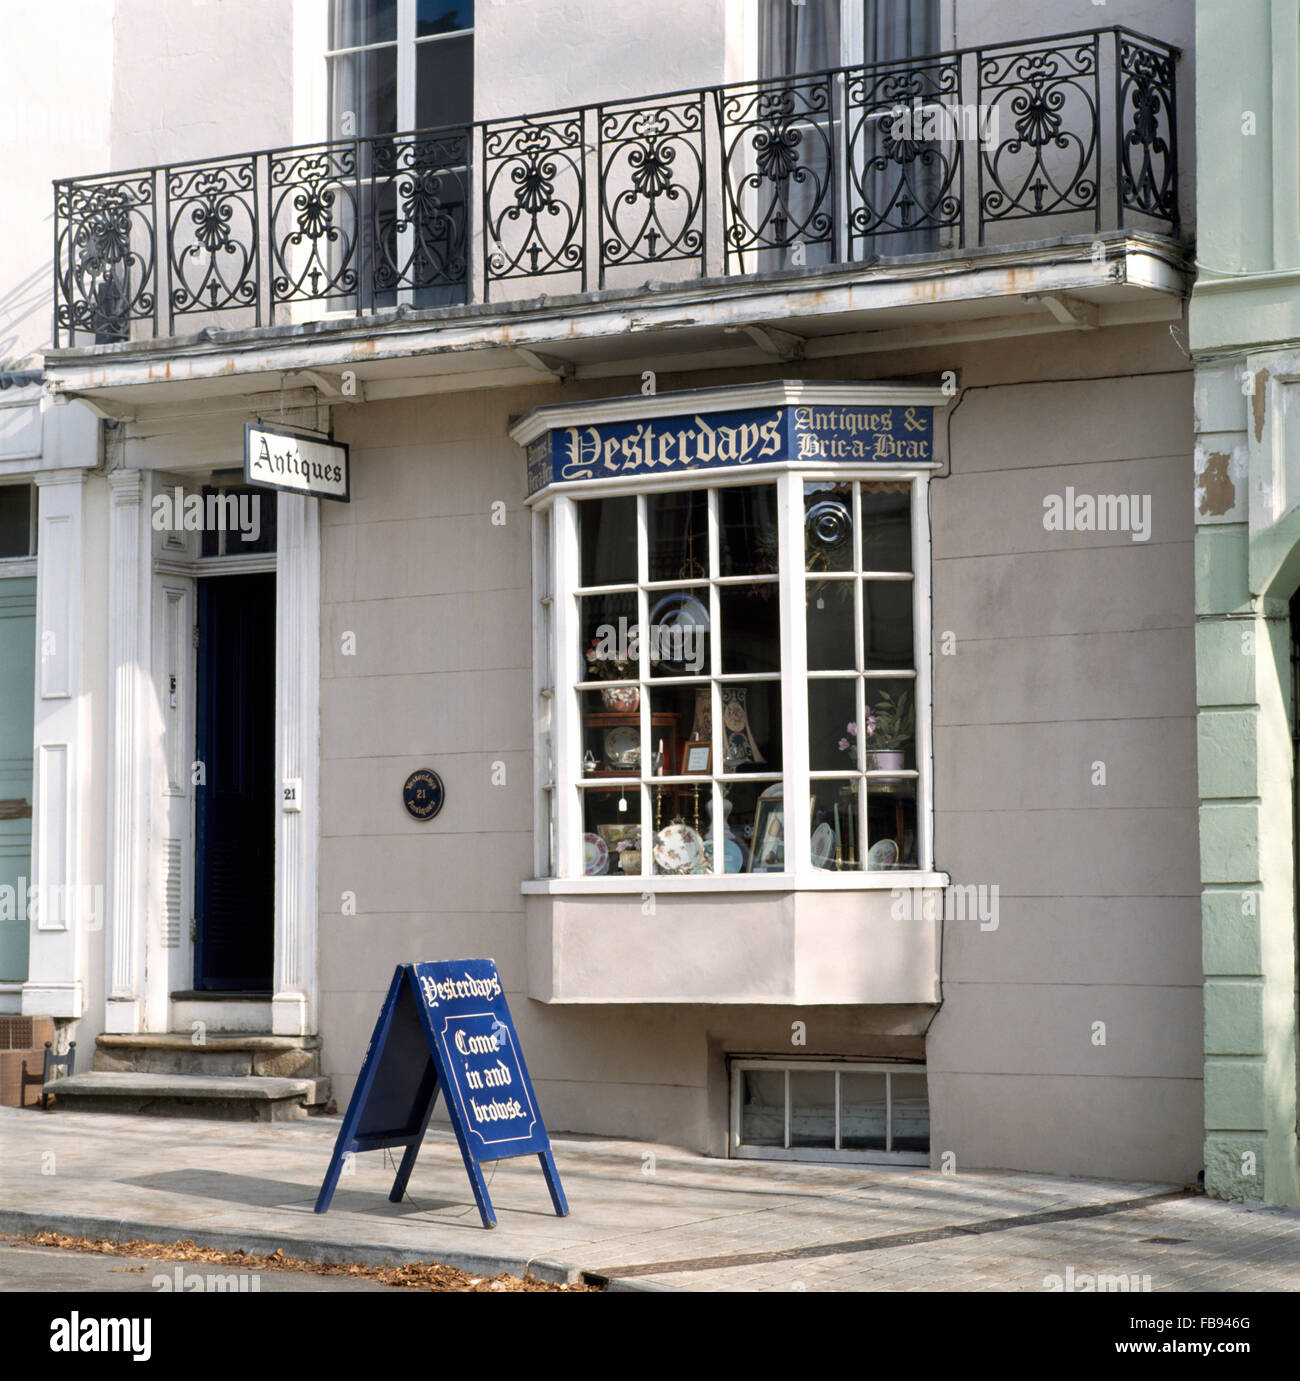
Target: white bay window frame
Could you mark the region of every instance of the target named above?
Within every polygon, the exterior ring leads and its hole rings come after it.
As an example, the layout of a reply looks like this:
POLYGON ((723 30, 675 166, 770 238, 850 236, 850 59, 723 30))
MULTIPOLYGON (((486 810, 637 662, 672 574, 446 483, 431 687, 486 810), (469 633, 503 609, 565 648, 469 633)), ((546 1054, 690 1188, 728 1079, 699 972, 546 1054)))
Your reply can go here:
MULTIPOLYGON (((549 487, 534 497, 534 705, 549 708, 549 745, 539 729, 535 746, 535 877, 524 890, 555 893, 724 892, 814 890, 873 890, 946 885, 946 875, 934 871, 931 694, 932 647, 929 509, 929 479, 943 462, 900 464, 788 461, 566 483, 549 487), (654 789, 683 781, 680 775, 651 776, 644 771, 599 782, 640 793, 644 868, 640 875, 585 876, 582 863, 585 782, 581 762, 583 735, 577 663, 582 635, 579 601, 602 587, 581 587, 579 503, 586 500, 764 484, 776 485, 779 546, 780 672, 766 678, 781 682, 782 761, 780 771, 724 774, 715 760, 708 777, 713 820, 722 820, 721 797, 726 785, 782 780, 787 870, 777 873, 724 873, 723 849, 716 850, 713 873, 682 875, 653 873, 654 789), (817 781, 873 778, 860 767, 810 771, 809 751, 804 484, 809 481, 907 481, 910 486, 912 612, 915 710, 916 862, 913 868, 866 869, 855 871, 830 871, 812 865, 809 794, 817 781)), ((711 686, 714 726, 720 725, 719 680, 746 684, 764 676, 742 672, 722 674, 718 589, 730 579, 720 576, 717 498, 711 491, 708 500, 709 577, 653 582, 664 589, 708 582, 711 636, 708 674, 675 680, 650 676, 648 639, 642 637, 636 681, 642 686, 641 765, 652 762, 649 695, 658 687, 690 681, 711 686)), ((861 600, 868 580, 908 578, 904 573, 864 570, 859 489, 854 489, 854 567, 843 574, 854 582, 856 722, 863 723, 864 697, 870 680, 899 680, 897 672, 866 672, 861 600)), ((647 626, 645 503, 637 502, 638 621, 647 626)), ((906 389, 851 385, 853 406, 918 402, 906 389)), ((708 409, 699 400, 661 396, 635 415, 650 418, 708 409)), ((943 416, 936 390, 922 390, 935 412, 935 450, 942 445, 943 416)), ((859 839, 866 840, 866 798, 858 791, 859 839)), ((811 679, 849 679, 846 671, 812 672, 811 679)), ((610 404, 591 403, 591 414, 606 414, 610 404)), ((762 385, 746 390, 764 402, 762 385)), ((812 395, 817 386, 798 386, 812 395)))

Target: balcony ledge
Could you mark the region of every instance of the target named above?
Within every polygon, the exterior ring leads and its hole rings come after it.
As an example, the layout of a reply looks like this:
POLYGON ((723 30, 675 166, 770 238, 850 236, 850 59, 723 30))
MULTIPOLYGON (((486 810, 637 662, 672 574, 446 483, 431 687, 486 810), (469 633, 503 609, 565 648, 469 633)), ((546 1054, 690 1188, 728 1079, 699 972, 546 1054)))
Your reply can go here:
POLYGON ((753 329, 770 323, 803 340, 797 357, 808 359, 1180 318, 1192 271, 1186 246, 1162 236, 1128 230, 974 250, 955 250, 858 264, 709 279, 648 283, 634 293, 622 288, 556 297, 333 317, 278 325, 54 350, 45 359, 55 399, 81 398, 110 416, 131 417, 134 408, 277 389, 286 373, 355 371, 358 392, 325 400, 359 402, 433 392, 624 375, 641 370, 744 367, 780 359, 753 329))

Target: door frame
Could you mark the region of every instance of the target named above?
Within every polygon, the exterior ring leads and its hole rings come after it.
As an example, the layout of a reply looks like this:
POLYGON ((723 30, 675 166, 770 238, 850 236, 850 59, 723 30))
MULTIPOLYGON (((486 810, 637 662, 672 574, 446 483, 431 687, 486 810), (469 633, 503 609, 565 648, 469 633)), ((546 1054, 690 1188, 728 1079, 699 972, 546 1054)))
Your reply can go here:
MULTIPOLYGON (((109 526, 110 575, 125 599, 115 604, 108 631, 108 666, 118 690, 110 722, 107 851, 116 864, 107 904, 105 1031, 119 1033, 172 1030, 172 992, 188 990, 192 981, 195 859, 192 772, 197 743, 193 712, 169 722, 168 637, 172 639, 170 659, 181 668, 180 705, 193 698, 197 661, 185 626, 194 622, 197 577, 230 572, 275 571, 277 589, 275 751, 277 792, 287 780, 296 784, 295 802, 277 801, 275 832, 275 931, 271 1029, 275 1034, 306 1035, 317 1033, 317 919, 320 621, 320 500, 279 493, 276 554, 199 558, 197 533, 152 530, 152 501, 180 484, 192 494, 229 459, 213 444, 211 460, 179 470, 117 470, 111 476, 114 521, 109 526)), ((197 437, 195 450, 208 450, 205 437, 197 437)))

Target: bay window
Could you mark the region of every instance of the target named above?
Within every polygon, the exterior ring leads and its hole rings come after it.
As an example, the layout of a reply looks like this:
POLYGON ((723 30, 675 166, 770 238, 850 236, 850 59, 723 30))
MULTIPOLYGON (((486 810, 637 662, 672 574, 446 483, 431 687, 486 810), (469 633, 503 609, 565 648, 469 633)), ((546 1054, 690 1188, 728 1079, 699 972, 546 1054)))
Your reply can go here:
POLYGON ((547 489, 534 505, 538 876, 635 884, 634 879, 716 887, 896 885, 899 873, 930 871, 928 724, 928 534, 926 490, 932 459, 920 465, 821 464, 790 455, 773 463, 581 482, 547 489))

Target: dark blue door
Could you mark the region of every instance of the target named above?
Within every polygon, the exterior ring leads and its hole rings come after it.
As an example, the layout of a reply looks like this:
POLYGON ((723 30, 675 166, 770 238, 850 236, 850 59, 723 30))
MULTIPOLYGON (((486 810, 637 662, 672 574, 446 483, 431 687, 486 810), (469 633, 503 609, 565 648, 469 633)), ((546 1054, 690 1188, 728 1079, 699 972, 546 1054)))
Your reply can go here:
POLYGON ((198 582, 199 618, 197 740, 203 770, 196 788, 196 990, 270 990, 272 982, 274 906, 274 845, 275 575, 205 577, 198 582))

